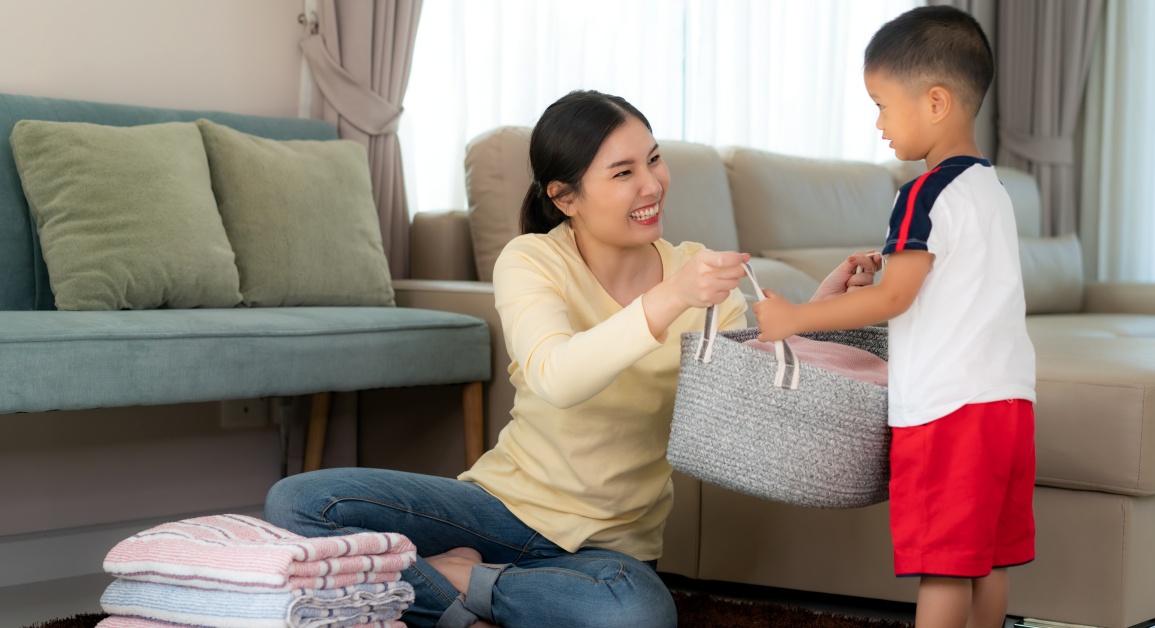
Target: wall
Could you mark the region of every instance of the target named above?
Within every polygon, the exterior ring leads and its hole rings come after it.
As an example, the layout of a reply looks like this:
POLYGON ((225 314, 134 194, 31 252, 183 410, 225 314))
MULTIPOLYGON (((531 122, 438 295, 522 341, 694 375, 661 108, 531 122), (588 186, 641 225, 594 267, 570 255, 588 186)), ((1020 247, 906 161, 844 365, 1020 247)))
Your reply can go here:
MULTIPOLYGON (((226 427, 220 403, 0 416, 0 493, 8 516, 0 525, 0 588, 100 572, 101 560, 111 543, 156 522, 199 513, 228 511, 258 513, 267 488, 280 477, 282 465, 281 435, 274 423, 263 419, 226 427)), ((301 72, 299 0, 3 0, 5 35, 0 40, 0 92, 140 105, 296 117, 301 72)))
POLYGON ((218 110, 254 114, 296 116, 301 60, 297 44, 302 30, 296 19, 302 8, 302 0, 99 0, 4 0, 5 35, 0 40, 0 90, 13 93, 151 106, 218 110))

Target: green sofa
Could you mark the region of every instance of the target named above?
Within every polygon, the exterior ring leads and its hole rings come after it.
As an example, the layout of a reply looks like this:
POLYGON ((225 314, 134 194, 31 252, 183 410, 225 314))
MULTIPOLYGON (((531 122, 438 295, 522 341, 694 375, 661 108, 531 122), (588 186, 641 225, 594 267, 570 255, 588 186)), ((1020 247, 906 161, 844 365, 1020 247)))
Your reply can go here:
MULTIPOLYGON (((0 94, 0 251, 0 414, 310 394, 406 386, 473 383, 477 388, 490 377, 490 335, 484 320, 461 314, 408 307, 254 307, 96 311, 58 311, 9 140, 15 124, 22 119, 130 126, 205 118, 246 133, 275 140, 329 140, 338 137, 333 126, 319 120, 285 119, 211 112, 160 109, 0 94)), ((480 431, 480 398, 473 419, 480 431)))

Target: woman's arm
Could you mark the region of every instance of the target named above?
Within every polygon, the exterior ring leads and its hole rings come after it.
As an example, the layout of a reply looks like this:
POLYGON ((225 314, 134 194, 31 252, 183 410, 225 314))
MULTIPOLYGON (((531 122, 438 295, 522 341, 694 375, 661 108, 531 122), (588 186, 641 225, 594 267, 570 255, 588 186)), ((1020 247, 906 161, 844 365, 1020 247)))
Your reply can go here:
POLYGON ((550 260, 541 259, 548 251, 511 246, 498 258, 494 272, 495 303, 501 319, 510 356, 519 366, 528 387, 545 401, 560 408, 570 407, 590 399, 611 383, 623 370, 662 345, 650 334, 640 300, 636 300, 614 315, 585 331, 576 331, 570 321, 568 299, 589 299, 591 295, 568 294, 562 262, 551 268, 550 260))
POLYGON ((605 389, 621 372, 662 345, 669 325, 690 307, 721 302, 730 296, 730 291, 719 288, 729 283, 734 288, 743 272, 736 262, 733 269, 720 269, 710 263, 723 259, 743 259, 738 253, 719 254, 703 250, 677 272, 615 314, 584 331, 575 331, 570 321, 569 300, 598 298, 602 295, 569 294, 565 284, 566 270, 563 262, 531 240, 515 241, 500 255, 494 270, 495 299, 511 356, 520 367, 527 384, 534 393, 552 405, 565 408, 584 402, 605 389))

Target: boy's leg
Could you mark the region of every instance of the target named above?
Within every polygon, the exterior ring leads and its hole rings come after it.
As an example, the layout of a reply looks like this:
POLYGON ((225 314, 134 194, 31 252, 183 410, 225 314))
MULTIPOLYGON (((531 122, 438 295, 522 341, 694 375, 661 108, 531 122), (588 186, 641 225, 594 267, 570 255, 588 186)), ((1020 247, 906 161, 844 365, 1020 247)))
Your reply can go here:
POLYGON ((964 578, 923 577, 920 582, 916 610, 915 628, 967 628, 972 602, 972 580, 964 578))
POLYGON ((971 612, 968 628, 1001 628, 1005 622, 1009 590, 1009 576, 1006 568, 997 568, 992 570, 991 574, 983 578, 977 578, 973 580, 971 612))

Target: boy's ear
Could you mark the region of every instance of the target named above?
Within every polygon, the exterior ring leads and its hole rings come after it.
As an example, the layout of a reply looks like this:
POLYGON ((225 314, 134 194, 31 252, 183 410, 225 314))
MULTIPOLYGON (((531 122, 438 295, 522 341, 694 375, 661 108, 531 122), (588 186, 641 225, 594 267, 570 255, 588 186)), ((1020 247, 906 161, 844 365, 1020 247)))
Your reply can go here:
POLYGON ((552 181, 547 186, 546 191, 548 196, 559 210, 567 216, 572 217, 572 208, 573 196, 572 191, 564 184, 558 181, 552 181))
POLYGON ((927 94, 927 98, 930 110, 931 121, 936 123, 946 117, 953 107, 953 94, 947 89, 939 84, 930 88, 927 94))

